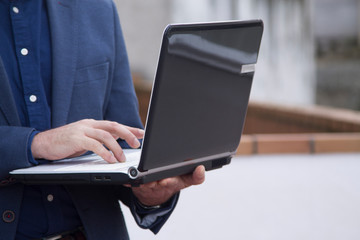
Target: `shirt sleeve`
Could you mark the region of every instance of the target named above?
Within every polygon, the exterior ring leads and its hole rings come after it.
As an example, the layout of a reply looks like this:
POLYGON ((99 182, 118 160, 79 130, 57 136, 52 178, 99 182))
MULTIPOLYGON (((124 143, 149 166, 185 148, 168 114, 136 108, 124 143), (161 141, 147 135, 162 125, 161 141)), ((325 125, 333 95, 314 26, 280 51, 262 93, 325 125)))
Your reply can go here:
POLYGON ((29 137, 33 129, 24 127, 12 126, 0 126, 0 153, 2 154, 0 160, 0 180, 9 177, 9 172, 15 169, 23 168, 33 166, 29 163, 28 156, 27 146, 28 146, 29 137))
POLYGON ((35 160, 32 154, 31 148, 32 142, 35 136, 35 135, 39 133, 39 131, 35 130, 33 130, 29 137, 27 146, 28 158, 29 163, 33 164, 34 165, 38 165, 39 163, 39 162, 35 160))
POLYGON ((175 207, 179 198, 179 192, 170 199, 165 203, 160 206, 162 207, 151 209, 145 208, 141 206, 141 205, 134 195, 133 200, 134 204, 131 205, 130 209, 137 223, 140 227, 145 229, 149 229, 155 234, 159 232, 161 228, 165 223, 171 214, 175 207))

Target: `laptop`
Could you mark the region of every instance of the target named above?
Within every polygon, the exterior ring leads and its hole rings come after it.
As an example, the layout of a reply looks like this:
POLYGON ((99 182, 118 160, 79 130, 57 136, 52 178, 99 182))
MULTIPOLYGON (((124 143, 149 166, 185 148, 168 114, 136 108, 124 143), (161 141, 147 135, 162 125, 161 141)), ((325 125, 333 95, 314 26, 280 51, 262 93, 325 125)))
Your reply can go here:
POLYGON ((55 161, 28 168, 15 170, 10 172, 13 177, 24 183, 31 184, 127 184, 137 185, 170 177, 190 173, 199 165, 203 165, 207 171, 220 168, 230 163, 238 147, 243 129, 254 74, 263 31, 263 23, 261 20, 235 21, 168 25, 164 32, 157 70, 153 86, 145 130, 145 134, 141 149, 125 149, 126 163, 108 164, 96 154, 92 154, 73 158, 55 161))

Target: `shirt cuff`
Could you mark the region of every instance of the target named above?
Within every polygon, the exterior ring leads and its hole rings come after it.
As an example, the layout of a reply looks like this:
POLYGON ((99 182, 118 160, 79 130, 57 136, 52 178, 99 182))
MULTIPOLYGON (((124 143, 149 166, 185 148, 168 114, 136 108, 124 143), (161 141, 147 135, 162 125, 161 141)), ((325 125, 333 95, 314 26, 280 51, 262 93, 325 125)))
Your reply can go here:
POLYGON ((38 165, 39 163, 39 162, 35 160, 32 154, 31 147, 32 142, 34 137, 36 137, 34 136, 40 132, 36 130, 34 130, 30 135, 28 140, 27 149, 27 154, 29 163, 33 164, 34 165, 38 165))
POLYGON ((169 217, 175 207, 179 197, 179 193, 177 193, 165 203, 158 208, 153 208, 143 207, 136 198, 137 197, 133 196, 134 200, 133 201, 134 203, 131 209, 137 223, 141 228, 148 229, 155 233, 159 232, 161 228, 169 217))

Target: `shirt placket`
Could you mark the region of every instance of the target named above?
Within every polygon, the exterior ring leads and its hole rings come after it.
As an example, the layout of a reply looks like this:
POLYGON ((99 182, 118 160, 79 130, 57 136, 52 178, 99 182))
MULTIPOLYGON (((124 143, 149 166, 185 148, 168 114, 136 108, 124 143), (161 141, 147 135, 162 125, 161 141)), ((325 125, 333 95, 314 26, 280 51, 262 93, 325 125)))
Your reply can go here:
POLYGON ((23 15, 23 11, 21 1, 12 1, 10 7, 12 26, 15 44, 16 56, 18 60, 21 80, 23 87, 23 95, 28 115, 28 119, 31 127, 42 129, 44 127, 37 125, 42 122, 42 108, 41 101, 45 101, 40 98, 39 99, 41 86, 39 86, 40 81, 38 80, 40 77, 39 62, 36 55, 36 49, 33 45, 32 37, 29 28, 29 22, 23 15))

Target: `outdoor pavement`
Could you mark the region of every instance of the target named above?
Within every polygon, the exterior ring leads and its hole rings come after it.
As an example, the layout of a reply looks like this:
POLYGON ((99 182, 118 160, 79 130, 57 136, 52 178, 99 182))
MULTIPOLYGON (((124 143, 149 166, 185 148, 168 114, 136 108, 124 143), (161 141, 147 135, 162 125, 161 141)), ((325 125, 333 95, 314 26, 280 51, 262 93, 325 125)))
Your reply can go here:
POLYGON ((131 239, 136 240, 182 240, 186 239, 213 240, 230 240, 234 239, 247 240, 345 240, 360 239, 360 153, 355 154, 303 155, 263 155, 241 156, 234 158, 231 164, 215 171, 207 172, 206 181, 202 186, 193 187, 182 192, 178 205, 173 214, 161 231, 155 236, 150 231, 140 229, 134 221, 127 208, 123 208, 131 239))

